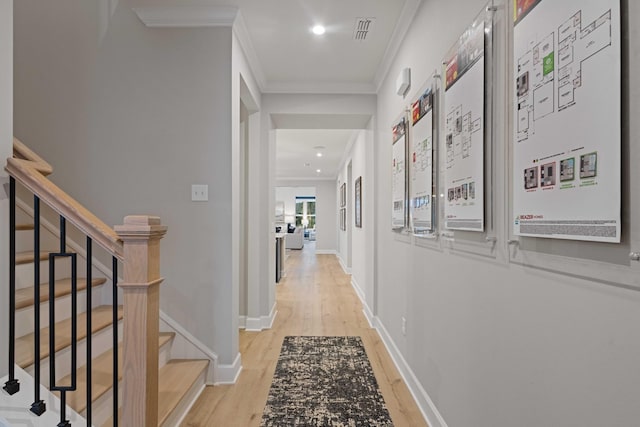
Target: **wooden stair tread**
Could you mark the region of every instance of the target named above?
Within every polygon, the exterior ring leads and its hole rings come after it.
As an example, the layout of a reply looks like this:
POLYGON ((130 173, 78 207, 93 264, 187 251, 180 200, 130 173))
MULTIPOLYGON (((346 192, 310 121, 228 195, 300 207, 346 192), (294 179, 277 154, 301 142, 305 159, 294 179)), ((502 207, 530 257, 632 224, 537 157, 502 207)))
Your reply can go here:
MULTIPOLYGON (((22 309, 33 305, 34 301, 34 289, 30 287, 16 290, 16 309, 22 309)), ((71 279, 68 278, 55 281, 55 297, 57 298, 71 294, 71 279)), ((49 296, 49 283, 40 284, 40 302, 48 301, 49 296)), ((82 278, 77 278, 77 290, 81 291, 86 289, 86 279, 82 278)), ((105 283, 106 279, 102 278, 92 279, 92 286, 94 287, 99 286, 105 283)))
MULTIPOLYGON (((16 339, 16 362, 20 367, 25 368, 33 364, 35 359, 34 348, 34 334, 32 333, 16 339)), ((112 306, 101 306, 92 309, 92 332, 94 333, 112 325, 112 306)), ((66 319, 56 323, 56 329, 55 352, 71 345, 71 319, 66 319)), ((49 356, 49 326, 40 330, 40 352, 41 360, 49 356)), ((82 341, 86 336, 86 313, 79 313, 77 319, 77 339, 82 341)), ((120 306, 118 309, 118 319, 122 319, 123 315, 123 310, 120 306)))
MULTIPOLYGON (((31 263, 35 261, 34 251, 24 251, 22 252, 16 252, 16 265, 19 265, 31 263)), ((40 251, 40 260, 43 261, 48 260, 49 252, 45 251, 40 251)))
POLYGON ((196 381, 197 379, 208 366, 209 360, 183 360, 175 359, 168 362, 164 367, 160 369, 159 378, 159 396, 158 403, 159 409, 158 422, 161 426, 178 405, 183 397, 196 381))
MULTIPOLYGON (((113 349, 110 349, 94 358, 92 364, 92 402, 94 402, 108 391, 112 389, 113 383, 113 349)), ((67 393, 67 404, 77 412, 80 413, 86 409, 87 372, 86 365, 77 370, 76 383, 76 391, 67 393)), ((159 349, 172 339, 176 333, 168 332, 161 332, 159 335, 159 349)), ((122 380, 122 349, 123 345, 121 341, 118 347, 118 379, 122 380)), ((71 374, 57 381, 61 384, 70 384, 71 380, 71 374)))
MULTIPOLYGON (((185 360, 175 359, 168 362, 164 367, 160 369, 158 389, 159 390, 158 409, 158 425, 161 426, 173 412, 189 389, 208 366, 209 360, 185 360)), ((102 426, 105 427, 113 427, 113 416, 102 426)), ((121 415, 121 409, 118 414, 121 415)))
POLYGON ((33 223, 23 223, 19 224, 16 224, 16 231, 27 231, 34 230, 34 228, 35 228, 33 223))

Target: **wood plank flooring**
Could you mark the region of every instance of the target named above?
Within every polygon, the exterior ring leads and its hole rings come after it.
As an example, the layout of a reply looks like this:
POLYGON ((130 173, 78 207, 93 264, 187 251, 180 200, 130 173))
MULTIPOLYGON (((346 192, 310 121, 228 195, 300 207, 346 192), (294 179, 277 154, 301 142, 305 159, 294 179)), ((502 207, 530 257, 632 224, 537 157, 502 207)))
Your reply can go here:
POLYGON ((316 255, 312 244, 307 243, 302 251, 290 250, 285 264, 286 276, 277 287, 277 315, 272 329, 260 332, 240 332, 240 350, 242 357, 243 370, 236 384, 230 385, 207 387, 183 422, 182 427, 222 426, 229 427, 258 427, 260 422, 283 339, 286 335, 312 335, 321 336, 348 335, 361 337, 393 422, 396 427, 410 426, 414 427, 427 426, 407 387, 400 376, 376 330, 370 328, 362 312, 362 305, 350 283, 350 276, 344 273, 334 255, 316 255))

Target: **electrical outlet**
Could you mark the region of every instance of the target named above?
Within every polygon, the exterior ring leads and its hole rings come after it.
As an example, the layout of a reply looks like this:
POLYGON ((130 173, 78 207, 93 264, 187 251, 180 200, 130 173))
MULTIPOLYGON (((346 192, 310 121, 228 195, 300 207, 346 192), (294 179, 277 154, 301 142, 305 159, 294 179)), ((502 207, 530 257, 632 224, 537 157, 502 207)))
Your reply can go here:
POLYGON ((407 329, 406 331, 407 322, 406 318, 404 316, 400 318, 402 322, 401 328, 403 336, 406 336, 407 329))
POLYGON ((191 200, 194 201, 208 201, 208 185, 192 185, 191 192, 191 200))

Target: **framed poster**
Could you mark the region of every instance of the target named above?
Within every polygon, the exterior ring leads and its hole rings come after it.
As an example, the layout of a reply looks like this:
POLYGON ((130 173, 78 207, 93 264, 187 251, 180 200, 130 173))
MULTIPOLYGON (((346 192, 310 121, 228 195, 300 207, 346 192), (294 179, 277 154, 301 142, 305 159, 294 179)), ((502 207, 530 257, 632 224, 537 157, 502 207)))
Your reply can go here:
POLYGON ((342 208, 341 210, 340 208, 340 226, 341 230, 345 231, 346 229, 346 208, 342 208))
POLYGON ((409 192, 410 224, 413 234, 420 235, 433 231, 435 214, 434 204, 436 200, 434 188, 434 157, 433 140, 434 130, 433 109, 434 103, 433 82, 430 81, 411 105, 411 131, 409 135, 409 171, 410 181, 409 192))
POLYGON ((361 176, 356 179, 354 188, 355 198, 354 210, 355 214, 355 226, 358 228, 362 228, 362 210, 361 212, 362 206, 362 178, 361 176))
POLYGON ((403 229, 407 224, 407 191, 406 148, 407 140, 406 136, 407 130, 407 118, 403 115, 394 125, 392 129, 392 229, 396 230, 403 229))
POLYGON ((619 243, 621 238, 621 73, 620 0, 589 2, 579 0, 547 1, 519 1, 514 2, 514 74, 513 200, 514 235, 537 237, 619 243))
POLYGON ((443 62, 445 69, 445 86, 444 101, 445 127, 444 132, 446 160, 444 177, 445 181, 445 228, 455 230, 484 231, 485 126, 485 25, 492 25, 488 13, 483 10, 450 50, 443 62))
POLYGON ((345 207, 346 205, 346 183, 343 183, 340 188, 340 205, 341 207, 345 207))

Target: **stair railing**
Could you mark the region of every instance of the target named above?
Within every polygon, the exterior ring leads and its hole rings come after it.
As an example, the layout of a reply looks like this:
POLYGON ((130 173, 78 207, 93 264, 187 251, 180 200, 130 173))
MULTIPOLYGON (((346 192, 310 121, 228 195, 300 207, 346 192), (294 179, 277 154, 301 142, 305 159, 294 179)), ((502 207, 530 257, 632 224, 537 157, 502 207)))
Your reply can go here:
POLYGON ((49 330, 50 390, 59 392, 61 401, 60 427, 71 426, 66 417, 66 393, 76 389, 77 282, 75 253, 68 253, 66 247, 66 224, 70 223, 86 235, 87 283, 86 289, 87 311, 87 375, 86 412, 87 426, 92 424, 91 363, 92 292, 91 288, 93 243, 98 244, 112 256, 113 338, 113 425, 117 427, 119 421, 125 426, 158 426, 158 352, 159 318, 160 250, 160 242, 167 229, 156 216, 126 216, 122 225, 111 228, 45 177, 53 171, 50 165, 18 140, 14 138, 14 158, 8 159, 5 169, 10 174, 10 264, 9 379, 3 387, 10 395, 19 392, 20 386, 15 374, 16 252, 16 181, 34 194, 34 379, 36 384, 31 411, 39 416, 47 410, 40 394, 40 314, 40 201, 44 202, 60 216, 60 251, 49 255, 49 307, 50 325, 49 330), (72 356, 71 385, 56 384, 55 365, 55 311, 54 306, 55 258, 70 257, 72 266, 71 294, 72 304, 72 356), (123 293, 122 414, 119 418, 118 361, 118 287, 123 293), (118 261, 124 264, 123 283, 118 283, 118 261))

